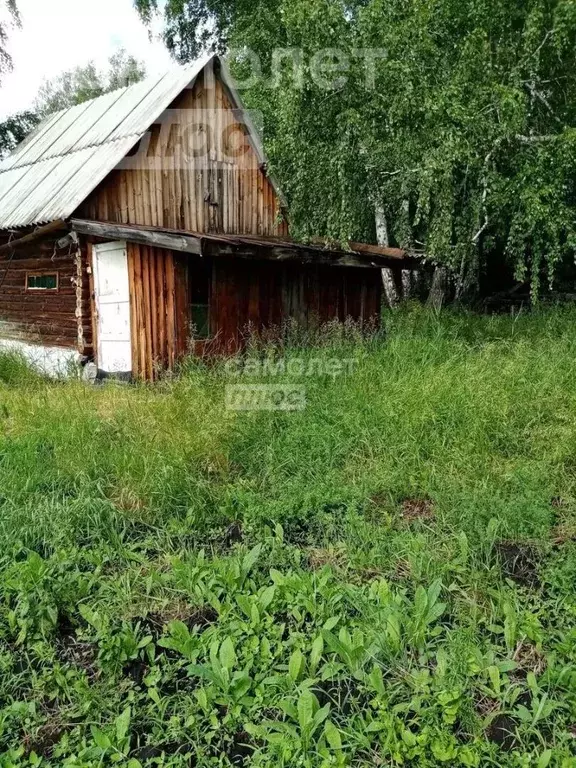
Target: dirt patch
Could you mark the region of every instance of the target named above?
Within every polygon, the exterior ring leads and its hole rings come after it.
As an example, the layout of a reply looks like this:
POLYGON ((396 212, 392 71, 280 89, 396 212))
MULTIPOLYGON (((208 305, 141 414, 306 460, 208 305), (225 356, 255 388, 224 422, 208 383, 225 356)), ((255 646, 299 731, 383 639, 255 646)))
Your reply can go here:
POLYGON ((56 633, 59 638, 75 637, 76 629, 76 624, 72 620, 69 614, 59 610, 56 626, 56 633))
POLYGON ((241 521, 234 521, 229 525, 224 534, 221 544, 224 549, 230 549, 233 545, 242 543, 243 539, 243 533, 241 521))
POLYGON ((330 704, 332 710, 344 716, 348 716, 351 713, 353 705, 360 702, 365 703, 366 707, 369 707, 369 701, 363 702, 364 697, 361 692, 357 683, 352 679, 348 679, 337 681, 329 681, 319 682, 314 688, 314 692, 318 699, 321 707, 330 704))
POLYGON ((254 748, 250 735, 245 731, 239 731, 234 734, 232 744, 228 752, 228 757, 233 766, 244 766, 253 754, 254 748))
MULTIPOLYGON (((491 699, 484 699, 482 703, 478 704, 476 708, 480 715, 488 717, 490 721, 485 731, 486 736, 488 740, 496 744, 504 751, 510 751, 518 746, 519 741, 516 729, 518 725, 517 721, 511 714, 498 711, 499 703, 491 699)), ((525 691, 516 699, 516 705, 521 705, 530 709, 532 702, 532 695, 529 691, 525 691)))
POLYGON ((516 721, 508 714, 500 713, 494 718, 486 730, 486 736, 488 740, 498 745, 504 751, 510 752, 518 743, 518 738, 516 732, 516 721))
MULTIPOLYGON (((158 686, 159 693, 163 696, 172 696, 177 694, 193 692, 198 686, 198 682, 197 678, 193 678, 188 675, 187 669, 188 663, 176 665, 172 665, 167 674, 158 686)), ((165 650, 164 656, 168 656, 165 650)))
POLYGON ((90 681, 94 680, 98 677, 99 671, 97 667, 98 649, 94 643, 79 641, 72 637, 67 636, 58 640, 56 647, 58 657, 62 663, 71 664, 85 671, 90 681))
POLYGON ((132 617, 139 622, 141 630, 146 634, 150 634, 155 642, 164 634, 165 627, 172 621, 181 621, 191 630, 196 627, 201 631, 217 621, 219 617, 217 612, 211 605, 191 606, 187 603, 179 601, 167 605, 160 611, 149 613, 145 616, 132 617))
POLYGON ((123 675, 132 680, 137 687, 141 687, 145 676, 148 672, 149 668, 146 662, 141 659, 133 659, 126 664, 123 668, 123 675))
POLYGON ((80 641, 76 638, 76 627, 69 615, 62 612, 58 616, 56 631, 56 639, 55 643, 57 656, 62 663, 73 665, 85 671, 90 681, 95 680, 99 673, 97 666, 98 649, 95 643, 80 641))
POLYGON ((517 679, 525 679, 528 673, 533 672, 537 677, 545 671, 547 664, 544 656, 533 644, 521 642, 517 645, 513 658, 518 665, 517 669, 513 672, 513 677, 517 679))
POLYGON ((67 729, 61 722, 48 722, 38 728, 36 732, 25 736, 23 740, 23 744, 26 757, 34 753, 38 756, 49 758, 55 745, 60 741, 60 739, 67 729))
POLYGON ((426 521, 431 521, 435 519, 435 514, 434 505, 431 499, 427 498, 405 498, 400 505, 401 509, 400 514, 402 520, 409 524, 417 520, 426 521))
POLYGON ((540 582, 538 571, 541 554, 538 548, 534 544, 510 541, 500 541, 495 544, 495 551, 503 573, 508 578, 521 585, 533 588, 539 586, 540 582))

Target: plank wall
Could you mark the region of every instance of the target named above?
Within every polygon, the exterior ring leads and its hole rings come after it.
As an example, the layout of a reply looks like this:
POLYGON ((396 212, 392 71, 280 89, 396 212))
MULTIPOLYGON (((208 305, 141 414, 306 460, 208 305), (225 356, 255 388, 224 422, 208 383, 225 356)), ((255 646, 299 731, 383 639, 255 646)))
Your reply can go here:
POLYGON ((245 128, 239 124, 221 81, 217 78, 207 84, 201 75, 193 88, 184 91, 144 137, 130 158, 125 159, 120 168, 112 172, 75 213, 79 217, 120 223, 156 226, 202 233, 252 234, 266 236, 286 236, 287 224, 279 218, 280 202, 272 184, 258 165, 257 156, 249 142, 245 128))

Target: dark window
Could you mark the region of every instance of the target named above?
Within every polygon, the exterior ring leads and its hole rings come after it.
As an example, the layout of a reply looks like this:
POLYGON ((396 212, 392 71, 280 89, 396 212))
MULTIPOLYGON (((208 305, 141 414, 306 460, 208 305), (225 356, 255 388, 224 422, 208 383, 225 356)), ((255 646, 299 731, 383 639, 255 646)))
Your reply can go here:
POLYGON ((191 262, 190 267, 190 295, 191 313, 190 313, 193 337, 197 339, 205 339, 209 338, 210 332, 210 319, 209 315, 210 303, 211 264, 204 259, 191 262))
POLYGON ((28 273, 26 277, 26 288, 29 290, 58 290, 58 277, 57 273, 36 274, 28 273))

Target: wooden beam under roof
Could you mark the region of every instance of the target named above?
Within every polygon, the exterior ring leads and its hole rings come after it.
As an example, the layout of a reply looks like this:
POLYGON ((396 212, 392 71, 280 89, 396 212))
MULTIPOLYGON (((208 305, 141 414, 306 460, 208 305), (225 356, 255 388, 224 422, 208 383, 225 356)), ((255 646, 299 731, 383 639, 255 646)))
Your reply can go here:
POLYGON ((32 232, 22 236, 22 237, 11 240, 4 244, 0 245, 0 254, 7 252, 11 252, 22 246, 33 242, 57 231, 66 228, 66 223, 62 220, 57 220, 46 225, 39 227, 32 232))
POLYGON ((393 267, 411 269, 421 267, 421 262, 415 259, 408 258, 400 260, 394 258, 341 251, 333 251, 296 244, 273 242, 256 242, 251 239, 242 240, 241 235, 236 242, 212 236, 203 239, 203 253, 212 257, 225 256, 249 260, 264 260, 280 262, 293 261, 303 264, 314 264, 338 267, 374 268, 393 267))
POLYGON ((249 260, 292 261, 307 264, 318 264, 340 267, 380 268, 387 267, 414 269, 422 266, 421 260, 399 249, 385 248, 354 243, 354 250, 343 250, 324 246, 299 244, 290 240, 249 235, 197 233, 139 225, 125 225, 112 222, 72 219, 69 224, 73 231, 91 236, 116 240, 126 240, 131 242, 199 255, 226 256, 249 260))
POLYGON ((105 222, 75 219, 70 222, 71 229, 77 233, 102 238, 108 238, 114 240, 126 240, 145 245, 153 246, 200 255, 202 251, 201 238, 192 234, 173 232, 151 227, 133 226, 105 222))

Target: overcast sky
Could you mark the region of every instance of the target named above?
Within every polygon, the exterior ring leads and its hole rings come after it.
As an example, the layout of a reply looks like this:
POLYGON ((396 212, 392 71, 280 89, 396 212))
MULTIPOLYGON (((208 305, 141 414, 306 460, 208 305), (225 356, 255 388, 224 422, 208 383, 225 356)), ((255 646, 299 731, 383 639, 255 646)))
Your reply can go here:
POLYGON ((51 78, 63 71, 94 59, 99 66, 104 65, 111 54, 121 47, 145 62, 149 73, 165 70, 170 63, 167 52, 159 41, 150 42, 147 30, 140 21, 130 0, 25 0, 17 0, 23 27, 12 31, 9 46, 15 70, 4 78, 0 91, 0 120, 12 113, 30 106, 44 78, 51 78))

